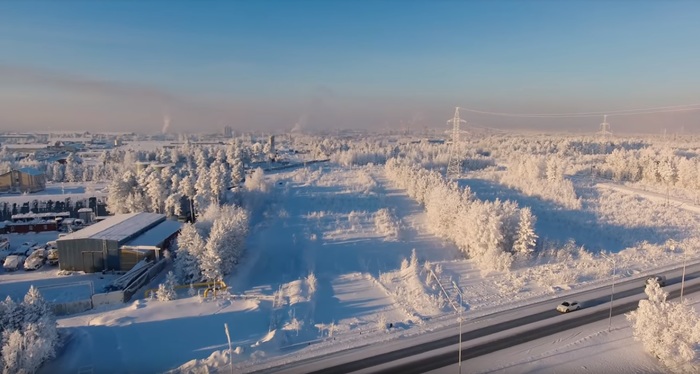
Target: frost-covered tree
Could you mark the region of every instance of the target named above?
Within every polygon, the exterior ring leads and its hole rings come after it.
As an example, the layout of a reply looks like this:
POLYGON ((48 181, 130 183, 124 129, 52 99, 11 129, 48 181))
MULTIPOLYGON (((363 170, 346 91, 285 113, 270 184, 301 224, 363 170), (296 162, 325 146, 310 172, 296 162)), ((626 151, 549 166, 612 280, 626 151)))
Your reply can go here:
POLYGON ((179 191, 183 196, 187 198, 190 208, 190 214, 195 215, 194 206, 194 198, 196 194, 196 190, 192 176, 188 174, 184 176, 181 180, 179 184, 179 191))
POLYGON ((256 168, 251 174, 249 178, 247 178, 245 182, 245 186, 247 190, 252 191, 268 192, 269 188, 269 185, 265 179, 264 172, 261 168, 256 168))
POLYGON ((183 226, 177 240, 177 250, 174 264, 176 277, 184 283, 198 282, 202 277, 202 272, 200 263, 205 249, 205 243, 197 230, 193 224, 189 223, 183 226))
POLYGON ((512 260, 511 252, 517 230, 518 212, 517 204, 512 202, 496 200, 492 202, 478 200, 468 188, 461 189, 438 173, 405 163, 391 158, 385 165, 386 175, 400 186, 406 189, 409 195, 424 205, 428 219, 428 227, 436 234, 451 240, 471 258, 475 258, 484 270, 506 270, 511 266, 512 260))
POLYGON ((208 173, 210 190, 210 196, 213 204, 219 204, 224 201, 226 186, 227 177, 226 176, 226 169, 220 161, 216 160, 211 166, 208 173))
POLYGON ((166 189, 160 174, 153 169, 148 175, 145 181, 144 190, 149 203, 149 207, 148 211, 159 213, 164 212, 164 203, 169 191, 166 189))
POLYGON ((53 181, 56 182, 61 182, 65 181, 64 177, 65 171, 64 173, 65 168, 63 164, 57 162, 53 164, 52 169, 52 173, 53 181))
POLYGON ((194 196, 194 204, 197 212, 201 212, 205 211, 212 201, 212 192, 210 184, 209 171, 207 167, 202 167, 198 166, 196 170, 196 179, 194 183, 194 187, 196 192, 194 196))
POLYGON ((81 181, 82 173, 83 173, 82 168, 82 161, 79 157, 74 154, 76 153, 70 153, 66 159, 65 168, 65 176, 68 182, 76 182, 81 181))
POLYGON ((24 322, 24 309, 22 305, 17 303, 8 296, 7 296, 5 300, 0 303, 0 331, 21 329, 24 322))
POLYGON ((310 272, 306 279, 306 283, 308 288, 308 293, 309 297, 312 297, 315 293, 318 287, 318 282, 317 278, 313 272, 310 272))
POLYGON ((164 282, 160 284, 156 293, 156 298, 160 301, 168 301, 173 300, 177 298, 177 294, 175 290, 175 286, 177 285, 176 278, 173 272, 169 271, 164 282))
POLYGON ((35 287, 31 287, 21 304, 16 304, 7 298, 0 306, 3 312, 2 323, 0 327, 2 339, 2 347, 1 352, 3 366, 3 373, 35 373, 43 362, 54 357, 59 340, 55 319, 46 302, 35 287))
POLYGON ((42 317, 49 316, 53 316, 49 305, 40 293, 38 289, 32 285, 25 296, 23 301, 24 323, 37 323, 42 317))
POLYGON ((231 165, 231 182, 233 186, 238 186, 244 181, 245 175, 243 160, 240 157, 235 159, 231 165))
POLYGON ((81 180, 85 182, 88 182, 93 180, 93 168, 87 166, 83 168, 81 180))
POLYGON ((219 235, 211 237, 208 241, 201 259, 201 263, 202 275, 205 280, 211 282, 219 281, 223 278, 222 265, 222 260, 217 247, 221 244, 219 240, 219 235))
POLYGON ((182 196, 178 190, 174 190, 174 191, 170 193, 167 197, 164 202, 164 212, 166 215, 171 217, 174 216, 176 217, 181 215, 182 211, 181 210, 181 200, 182 196))
POLYGON ((668 295, 655 280, 647 284, 645 291, 649 300, 640 300, 638 309, 627 314, 627 319, 631 322, 635 339, 642 342, 645 349, 650 353, 659 358, 661 362, 674 372, 685 373, 695 373, 700 371, 700 352, 696 349, 700 344, 700 318, 692 307, 686 303, 670 302, 666 300, 668 295))
POLYGON ((529 207, 523 207, 520 211, 520 218, 518 224, 518 229, 515 242, 513 245, 513 252, 520 253, 531 253, 535 248, 538 236, 535 232, 534 227, 536 222, 536 218, 529 207))
POLYGON ((119 178, 115 178, 108 187, 107 206, 109 211, 116 214, 136 212, 149 211, 149 205, 144 193, 141 182, 146 177, 140 176, 136 176, 133 171, 128 170, 119 178))

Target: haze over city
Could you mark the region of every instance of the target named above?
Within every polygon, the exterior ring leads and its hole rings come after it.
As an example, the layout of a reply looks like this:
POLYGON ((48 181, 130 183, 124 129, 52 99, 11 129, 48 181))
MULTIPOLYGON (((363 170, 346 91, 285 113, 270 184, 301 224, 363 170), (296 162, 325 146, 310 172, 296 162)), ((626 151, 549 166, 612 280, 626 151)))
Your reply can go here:
MULTIPOLYGON (((497 112, 544 113, 607 111, 700 103, 699 51, 693 47, 700 34, 697 16, 700 4, 689 1, 660 2, 450 1, 317 1, 205 2, 194 5, 190 2, 17 2, 0 2, 0 91, 0 130, 11 131, 81 130, 161 132, 165 115, 170 118, 172 132, 219 131, 224 125, 243 130, 285 131, 295 127, 309 130, 351 128, 366 129, 442 128, 457 106, 497 112)), ((594 132, 603 118, 532 119, 470 114, 464 116, 470 124, 499 129, 594 132)), ((698 111, 661 114, 610 117, 615 132, 698 132, 698 111)))

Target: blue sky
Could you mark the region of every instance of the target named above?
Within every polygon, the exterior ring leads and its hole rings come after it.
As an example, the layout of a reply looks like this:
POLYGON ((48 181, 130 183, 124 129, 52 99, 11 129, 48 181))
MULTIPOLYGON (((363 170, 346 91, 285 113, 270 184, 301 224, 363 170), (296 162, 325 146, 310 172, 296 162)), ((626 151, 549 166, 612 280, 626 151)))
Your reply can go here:
MULTIPOLYGON (((128 130, 159 131, 164 111, 171 115, 175 131, 219 130, 225 123, 239 129, 288 129, 298 122, 310 128, 440 127, 457 106, 508 112, 599 111, 695 103, 700 102, 699 2, 692 1, 368 1, 314 1, 168 1, 0 2, 0 118, 0 130, 41 129, 128 130)), ((693 113, 617 118, 618 129, 648 131, 661 127, 691 129, 699 118, 693 113)), ((590 120, 536 121, 471 115, 467 119, 482 126, 580 131, 590 120)))

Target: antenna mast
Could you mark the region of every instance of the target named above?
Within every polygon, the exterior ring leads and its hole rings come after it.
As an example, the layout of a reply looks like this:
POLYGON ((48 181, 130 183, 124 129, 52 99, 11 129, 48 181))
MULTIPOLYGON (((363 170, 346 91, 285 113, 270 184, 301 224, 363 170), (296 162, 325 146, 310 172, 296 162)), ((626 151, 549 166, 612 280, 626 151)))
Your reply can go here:
POLYGON ((448 124, 452 123, 453 127, 452 132, 452 139, 449 151, 449 159, 446 174, 447 178, 453 179, 461 173, 461 159, 458 154, 458 145, 460 141, 460 123, 466 123, 466 121, 460 118, 459 111, 459 107, 456 107, 454 118, 447 121, 448 124))

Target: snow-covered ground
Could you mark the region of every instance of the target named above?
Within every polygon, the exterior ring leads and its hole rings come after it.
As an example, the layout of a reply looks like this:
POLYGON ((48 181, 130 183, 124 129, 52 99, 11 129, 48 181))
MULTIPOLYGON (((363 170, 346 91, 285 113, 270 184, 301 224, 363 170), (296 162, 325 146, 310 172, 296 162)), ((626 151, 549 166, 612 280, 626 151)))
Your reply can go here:
POLYGON ((31 202, 35 200, 41 201, 54 200, 64 200, 69 198, 74 201, 91 197, 95 197, 100 198, 106 196, 104 189, 107 184, 98 182, 71 182, 59 183, 47 182, 45 190, 36 193, 28 194, 14 194, 6 193, 0 194, 0 201, 20 205, 26 202, 31 202))
MULTIPOLYGON (((559 283, 543 282, 541 278, 546 269, 516 271, 516 275, 483 274, 459 253, 456 247, 430 234, 423 209, 385 178, 382 167, 345 168, 332 165, 317 165, 305 168, 273 172, 267 175, 274 184, 273 198, 253 228, 248 241, 247 256, 234 273, 226 279, 231 295, 203 301, 181 289, 178 300, 170 302, 138 299, 124 306, 103 307, 78 315, 61 318, 58 324, 70 337, 59 358, 45 365, 42 371, 142 372, 175 371, 188 372, 205 366, 212 370, 221 365, 228 367, 228 346, 224 329, 225 322, 229 327, 236 371, 251 371, 307 357, 326 354, 351 347, 414 335, 454 324, 454 307, 480 315, 538 300, 550 299, 561 293, 602 284, 609 280, 610 265, 602 264, 603 278, 571 283, 550 275, 559 283), (456 304, 456 284, 464 295, 462 306, 456 304), (93 348, 96 342, 116 349, 108 350, 93 348), (409 263, 415 248, 417 266, 409 263), (395 327, 389 334, 384 326, 389 322, 395 327)), ((470 184, 480 198, 514 198, 524 205, 532 206, 541 218, 537 228, 542 237, 556 237, 563 227, 583 223, 584 229, 568 231, 578 244, 599 248, 612 242, 617 250, 628 251, 621 277, 640 276, 654 268, 680 262, 682 255, 669 252, 667 258, 645 257, 625 247, 632 241, 616 238, 635 230, 635 222, 611 213, 604 219, 622 221, 612 227, 591 224, 596 206, 584 213, 562 210, 499 185, 473 180, 470 184)), ((674 232, 684 232, 698 222, 693 213, 680 211, 685 222, 673 222, 674 232)), ((644 231, 642 239, 664 242, 664 235, 644 231)), ((641 199, 635 202, 642 209, 654 209, 654 202, 641 199)), ((581 186, 596 197, 617 192, 594 191, 590 186, 581 186)), ((603 207, 612 213, 614 205, 603 207)))
MULTIPOLYGON (((645 352, 641 343, 633 338, 632 328, 624 315, 619 315, 612 318, 611 322, 604 320, 579 327, 469 360, 462 361, 462 373, 554 373, 558 372, 569 373, 665 373, 669 370, 664 368, 655 357, 645 352)), ((459 372, 459 366, 455 364, 430 372, 435 374, 459 372)), ((686 300, 697 309, 700 305, 700 296, 696 293, 687 296, 686 300)))
MULTIPOLYGON (((32 285, 38 288, 47 300, 53 302, 62 302, 89 299, 94 292, 98 292, 113 279, 116 275, 88 274, 79 273, 67 274, 59 272, 58 267, 45 264, 40 269, 29 271, 21 270, 10 272, 0 269, 0 286, 3 298, 9 296, 16 300, 21 300, 32 285)), ((34 241, 41 245, 58 238, 58 232, 43 232, 41 233, 13 234, 4 235, 10 240, 10 250, 19 248, 25 241, 34 241)))

